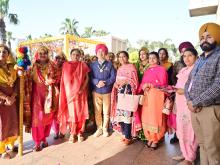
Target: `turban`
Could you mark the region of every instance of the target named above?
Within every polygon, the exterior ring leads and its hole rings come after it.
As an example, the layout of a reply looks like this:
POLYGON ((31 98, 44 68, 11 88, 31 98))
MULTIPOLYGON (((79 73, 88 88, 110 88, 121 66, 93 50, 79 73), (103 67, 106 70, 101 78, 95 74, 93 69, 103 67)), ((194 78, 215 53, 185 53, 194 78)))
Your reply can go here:
POLYGON ((97 55, 98 50, 101 49, 105 52, 106 55, 108 53, 108 49, 106 45, 104 44, 98 44, 96 47, 95 52, 97 55))
POLYGON ((194 47, 191 42, 187 41, 186 42, 182 42, 179 46, 179 51, 181 54, 181 50, 184 48, 194 48, 194 47))
POLYGON ((201 41, 202 34, 207 31, 207 32, 211 33, 210 34, 215 40, 218 46, 219 44, 220 46, 220 25, 219 25, 215 23, 207 23, 203 25, 202 25, 199 31, 199 38, 201 41))

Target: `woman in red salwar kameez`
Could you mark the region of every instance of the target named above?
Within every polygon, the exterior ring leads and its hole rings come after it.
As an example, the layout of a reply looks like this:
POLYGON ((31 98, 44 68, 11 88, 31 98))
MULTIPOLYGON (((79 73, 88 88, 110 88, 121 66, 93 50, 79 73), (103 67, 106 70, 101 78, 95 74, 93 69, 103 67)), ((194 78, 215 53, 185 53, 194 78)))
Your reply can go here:
POLYGON ((35 56, 35 61, 33 65, 32 72, 33 79, 32 102, 32 136, 35 143, 34 151, 38 151, 42 150, 40 145, 42 141, 42 148, 49 146, 45 138, 49 136, 54 114, 58 107, 58 97, 57 92, 58 94, 58 89, 56 85, 55 86, 56 78, 55 76, 56 70, 55 66, 53 62, 49 60, 48 54, 49 52, 47 48, 43 46, 41 46, 37 51, 36 55, 35 56))
MULTIPOLYGON (((66 60, 65 54, 62 52, 61 52, 55 56, 55 58, 54 62, 56 66, 57 70, 56 74, 55 72, 56 76, 56 83, 59 89, 60 89, 60 85, 62 73, 62 68, 63 64, 66 60)), ((53 125, 52 123, 52 128, 55 134, 54 139, 63 138, 64 138, 64 136, 61 132, 60 134, 59 127, 59 123, 57 119, 57 113, 58 115, 57 111, 58 112, 57 110, 54 114, 53 125)))
POLYGON ((81 54, 79 49, 72 49, 70 54, 71 60, 70 62, 65 62, 63 65, 62 75, 60 89, 59 104, 58 119, 60 122, 60 130, 62 134, 65 134, 67 130, 68 125, 70 129, 70 134, 69 142, 73 143, 77 141, 77 137, 78 138, 78 142, 82 142, 84 140, 83 135, 85 129, 85 125, 86 119, 90 118, 89 117, 87 97, 88 97, 88 88, 87 88, 89 77, 88 78, 88 73, 90 70, 86 63, 79 61, 80 56, 81 54))

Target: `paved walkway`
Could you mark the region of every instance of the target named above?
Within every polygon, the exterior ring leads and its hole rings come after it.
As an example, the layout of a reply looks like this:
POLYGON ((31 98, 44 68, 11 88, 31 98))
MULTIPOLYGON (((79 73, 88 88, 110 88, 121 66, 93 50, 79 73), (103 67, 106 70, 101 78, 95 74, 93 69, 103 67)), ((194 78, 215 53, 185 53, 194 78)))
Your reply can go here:
POLYGON ((113 133, 110 137, 106 138, 104 137, 94 138, 93 136, 89 136, 84 142, 80 143, 76 143, 72 144, 68 143, 67 139, 63 140, 53 140, 53 134, 49 138, 49 147, 44 149, 40 152, 35 153, 31 150, 34 144, 29 133, 24 135, 25 140, 25 148, 23 157, 18 157, 15 153, 10 153, 14 158, 10 160, 6 160, 0 159, 0 165, 91 165, 95 164, 100 165, 174 165, 178 163, 171 160, 171 157, 179 153, 179 149, 178 145, 172 145, 168 143, 169 138, 167 136, 166 139, 156 151, 152 151, 145 147, 143 143, 137 140, 133 145, 127 146, 123 145, 120 141, 120 137, 117 133, 113 133))

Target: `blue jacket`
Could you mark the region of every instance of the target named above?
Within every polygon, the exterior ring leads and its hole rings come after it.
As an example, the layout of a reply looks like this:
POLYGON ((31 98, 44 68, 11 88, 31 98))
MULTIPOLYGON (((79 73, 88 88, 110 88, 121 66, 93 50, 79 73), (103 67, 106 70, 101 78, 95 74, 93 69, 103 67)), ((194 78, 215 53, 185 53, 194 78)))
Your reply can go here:
POLYGON ((104 61, 101 66, 100 63, 97 61, 96 61, 90 64, 91 71, 90 74, 90 79, 92 91, 94 91, 100 94, 104 94, 111 93, 113 85, 116 79, 116 69, 115 71, 114 67, 111 62, 107 61, 104 61), (96 86, 100 80, 105 81, 105 86, 103 87, 99 88, 96 86))

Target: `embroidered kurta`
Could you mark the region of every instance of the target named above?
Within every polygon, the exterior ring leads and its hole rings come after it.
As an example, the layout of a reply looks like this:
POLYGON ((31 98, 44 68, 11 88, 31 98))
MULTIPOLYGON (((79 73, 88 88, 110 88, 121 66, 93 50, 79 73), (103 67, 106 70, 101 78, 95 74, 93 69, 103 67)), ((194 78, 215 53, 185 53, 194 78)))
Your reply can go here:
MULTIPOLYGON (((180 95, 176 93, 177 114, 176 118, 177 126, 177 131, 176 129, 177 135, 179 140, 180 148, 185 159, 190 161, 194 161, 196 157, 196 152, 198 145, 197 141, 196 143, 196 138, 192 127, 191 118, 191 113, 188 108, 186 99, 184 95, 180 95)), ((188 79, 188 77, 190 73, 193 68, 193 66, 189 67, 186 67, 180 70, 179 74, 177 76, 178 80, 177 81, 176 88, 179 88, 184 89, 184 86, 188 79)))
MULTIPOLYGON (((133 113, 133 112, 123 110, 119 109, 116 109, 117 101, 117 93, 122 93, 120 92, 124 91, 125 86, 121 88, 120 87, 117 91, 115 88, 113 88, 112 93, 112 98, 111 103, 112 101, 111 114, 113 122, 118 122, 116 123, 123 122, 128 124, 132 124, 132 135, 135 136, 136 136, 137 130, 138 132, 141 128, 141 123, 140 123, 138 115, 139 115, 138 112, 133 113)), ((138 83, 139 85, 138 80, 137 71, 134 65, 132 64, 127 64, 119 67, 118 72, 117 70, 116 82, 119 81, 124 80, 128 82, 127 84, 129 84, 128 86, 127 93, 130 94, 135 94, 137 93, 138 83)))

